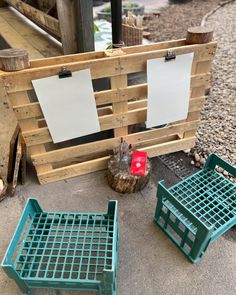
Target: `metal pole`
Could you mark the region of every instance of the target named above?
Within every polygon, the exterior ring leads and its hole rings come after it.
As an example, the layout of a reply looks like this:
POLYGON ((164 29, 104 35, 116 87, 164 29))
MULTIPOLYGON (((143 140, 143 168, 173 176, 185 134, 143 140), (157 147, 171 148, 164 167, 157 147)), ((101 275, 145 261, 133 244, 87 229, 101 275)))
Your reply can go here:
POLYGON ((113 48, 120 47, 121 47, 122 43, 122 0, 111 0, 111 8, 112 26, 112 38, 113 48))

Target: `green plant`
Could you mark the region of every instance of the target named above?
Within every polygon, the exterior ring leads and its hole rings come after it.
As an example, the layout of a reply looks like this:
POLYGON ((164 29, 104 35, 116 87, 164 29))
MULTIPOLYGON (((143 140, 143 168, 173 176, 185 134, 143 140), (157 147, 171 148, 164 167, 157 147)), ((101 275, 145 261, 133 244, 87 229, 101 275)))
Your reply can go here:
POLYGON ((94 29, 94 33, 99 32, 100 31, 98 26, 94 23, 93 25, 94 29))
POLYGON ((107 6, 102 9, 102 12, 109 13, 111 13, 111 6, 109 5, 107 6))
POLYGON ((135 3, 129 2, 125 3, 123 5, 124 8, 129 9, 137 8, 139 6, 135 3))

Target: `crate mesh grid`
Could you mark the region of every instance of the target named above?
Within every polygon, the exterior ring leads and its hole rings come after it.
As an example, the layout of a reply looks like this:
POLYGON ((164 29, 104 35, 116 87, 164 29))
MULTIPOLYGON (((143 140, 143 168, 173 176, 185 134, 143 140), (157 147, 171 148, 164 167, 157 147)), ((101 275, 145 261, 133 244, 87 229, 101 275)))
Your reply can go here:
POLYGON ((157 198, 158 198, 154 220, 161 228, 174 242, 183 253, 194 263, 199 261, 205 252, 208 246, 236 223, 236 185, 221 174, 215 170, 216 166, 221 167, 234 177, 236 177, 236 169, 224 160, 213 154, 209 156, 204 169, 186 178, 170 188, 166 188, 163 181, 158 184, 157 198))
POLYGON ((102 275, 103 269, 111 269, 112 265, 112 241, 114 221, 108 215, 96 214, 85 214, 45 213, 36 213, 29 226, 24 238, 24 242, 20 250, 15 263, 16 270, 20 276, 25 279, 44 279, 96 280, 100 280, 102 275))
POLYGON ((158 220, 159 225, 166 230, 167 234, 170 234, 175 241, 179 246, 183 247, 183 251, 187 254, 189 254, 195 240, 196 236, 196 230, 197 230, 187 218, 182 215, 184 214, 180 214, 178 210, 172 206, 170 206, 170 202, 167 206, 163 206, 160 214, 159 221, 158 220), (174 208, 176 211, 174 216, 172 209, 171 211, 169 210, 174 208), (182 222, 179 221, 181 220, 182 222))
POLYGON ((235 216, 236 212, 236 187, 226 178, 214 170, 203 169, 202 170, 169 189, 169 192, 173 194, 182 204, 208 227, 213 225, 215 229, 219 228, 235 216))

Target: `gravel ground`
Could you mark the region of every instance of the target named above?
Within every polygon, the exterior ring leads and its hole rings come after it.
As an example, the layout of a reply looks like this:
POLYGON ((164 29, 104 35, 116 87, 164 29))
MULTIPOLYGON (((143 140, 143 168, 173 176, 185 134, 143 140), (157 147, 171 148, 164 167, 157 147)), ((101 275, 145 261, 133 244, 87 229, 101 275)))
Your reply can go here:
POLYGON ((197 133, 197 141, 194 149, 197 160, 206 155, 213 151, 236 166, 236 85, 235 68, 236 60, 235 56, 236 48, 236 29, 235 31, 236 21, 235 17, 236 13, 236 1, 233 2, 222 7, 209 17, 206 22, 206 25, 214 28, 214 34, 215 38, 218 42, 218 47, 212 68, 212 86, 210 94, 207 98, 202 112, 201 123, 197 133))
MULTIPOLYGON (((198 167, 203 165, 208 154, 212 152, 216 153, 234 165, 236 165, 236 88, 235 67, 236 61, 235 57, 236 47, 236 17, 236 1, 221 7, 206 19, 205 25, 214 28, 214 37, 218 42, 218 49, 212 67, 212 86, 201 114, 201 124, 198 130, 196 144, 190 154, 194 156, 194 160, 190 162, 198 167)), ((154 16, 148 15, 146 19, 146 25, 151 33, 150 39, 157 42, 172 39, 186 38, 186 29, 191 26, 200 25, 203 17, 212 10, 219 5, 223 1, 210 0, 208 1, 194 0, 188 3, 180 5, 174 4, 164 8, 160 9, 160 16, 154 16)), ((222 171, 226 175, 227 171, 222 171)))
MULTIPOLYGON (((185 38, 186 36, 187 29, 192 26, 196 26, 201 24, 201 21, 205 14, 206 14, 217 6, 222 0, 194 0, 188 3, 176 4, 172 4, 162 8, 159 10, 160 14, 150 15, 152 14, 146 16, 144 25, 149 29, 147 30, 151 33, 150 40, 157 42, 175 39, 185 38)), ((155 10, 155 5, 153 5, 153 9, 155 10)))

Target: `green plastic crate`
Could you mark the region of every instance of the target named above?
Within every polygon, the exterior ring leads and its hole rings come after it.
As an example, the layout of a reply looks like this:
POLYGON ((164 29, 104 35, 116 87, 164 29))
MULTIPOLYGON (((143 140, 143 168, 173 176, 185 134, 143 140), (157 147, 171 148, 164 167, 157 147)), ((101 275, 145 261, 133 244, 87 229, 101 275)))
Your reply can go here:
POLYGON ((166 188, 163 181, 158 183, 157 198, 158 198, 154 220, 188 258, 191 262, 195 263, 200 260, 210 243, 214 241, 236 224, 236 185, 215 170, 215 166, 220 166, 231 174, 236 178, 236 169, 213 153, 208 158, 205 168, 169 188, 166 188))
POLYGON ((46 212, 42 210, 36 199, 29 199, 26 205, 20 220, 2 263, 2 267, 9 277, 15 280, 22 293, 30 295, 32 288, 70 289, 68 290, 91 291, 98 291, 100 295, 116 295, 116 289, 117 248, 118 240, 117 201, 109 201, 107 213, 52 212, 46 212))

